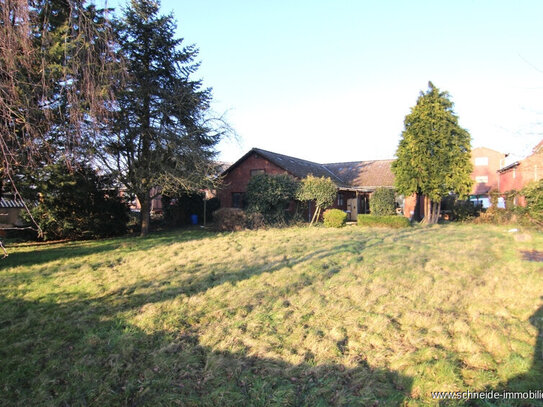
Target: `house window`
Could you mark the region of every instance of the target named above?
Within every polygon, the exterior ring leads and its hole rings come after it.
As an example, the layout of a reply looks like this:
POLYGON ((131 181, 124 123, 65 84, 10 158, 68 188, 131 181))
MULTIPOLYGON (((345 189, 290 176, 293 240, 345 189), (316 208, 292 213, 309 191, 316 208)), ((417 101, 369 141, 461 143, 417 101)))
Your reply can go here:
POLYGON ((238 208, 242 209, 244 204, 243 199, 244 201, 244 194, 240 192, 235 192, 233 193, 232 194, 232 207, 234 208, 238 208))
POLYGON ((250 170, 250 176, 252 177, 256 175, 265 174, 265 170, 263 169, 254 169, 250 170))
POLYGON ((475 181, 478 183, 488 183, 488 176, 476 176, 475 181))
POLYGON ((342 207, 344 204, 344 198, 343 193, 338 193, 337 198, 337 203, 338 207, 342 207))
POLYGON ((488 157, 476 157, 475 160, 475 166, 488 166, 488 157))

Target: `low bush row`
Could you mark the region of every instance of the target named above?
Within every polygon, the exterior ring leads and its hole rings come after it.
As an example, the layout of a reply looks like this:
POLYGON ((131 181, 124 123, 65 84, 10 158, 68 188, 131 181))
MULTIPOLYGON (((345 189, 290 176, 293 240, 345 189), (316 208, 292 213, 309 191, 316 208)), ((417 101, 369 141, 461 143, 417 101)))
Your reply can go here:
POLYGON ((410 222, 406 217, 402 216, 392 215, 384 216, 366 215, 362 214, 357 216, 357 222, 358 226, 369 226, 386 227, 397 228, 410 227, 410 222))

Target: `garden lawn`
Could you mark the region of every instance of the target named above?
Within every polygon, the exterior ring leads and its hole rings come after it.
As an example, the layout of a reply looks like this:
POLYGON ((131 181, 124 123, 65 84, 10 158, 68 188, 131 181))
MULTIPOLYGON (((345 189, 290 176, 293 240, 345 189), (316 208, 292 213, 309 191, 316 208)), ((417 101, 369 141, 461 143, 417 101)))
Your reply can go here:
POLYGON ((517 241, 507 228, 481 225, 442 225, 391 230, 351 226, 341 229, 293 228, 225 233, 191 230, 152 235, 148 238, 128 238, 46 245, 21 245, 10 248, 10 256, 0 262, 0 404, 18 406, 42 405, 59 406, 326 406, 437 405, 430 392, 492 390, 543 390, 543 263, 524 259, 521 251, 543 250, 543 233, 530 232, 517 241))

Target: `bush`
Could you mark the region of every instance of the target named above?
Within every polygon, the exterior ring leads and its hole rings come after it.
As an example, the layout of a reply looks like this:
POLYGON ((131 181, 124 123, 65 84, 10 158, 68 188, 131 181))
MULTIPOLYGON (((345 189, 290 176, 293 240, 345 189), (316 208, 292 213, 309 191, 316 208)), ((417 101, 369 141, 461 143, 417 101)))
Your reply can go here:
POLYGON ((378 216, 382 216, 395 215, 395 193, 393 189, 381 187, 375 190, 370 199, 370 210, 372 215, 378 216))
POLYGON ((250 229, 260 229, 265 227, 266 226, 266 222, 264 217, 261 213, 257 212, 251 212, 246 214, 246 227, 250 229))
POLYGON ((457 200, 452 206, 452 220, 457 221, 469 221, 481 215, 482 209, 482 204, 476 205, 471 201, 463 201, 457 200))
POLYGON ((515 224, 519 224, 529 226, 529 222, 528 218, 524 212, 524 208, 518 207, 514 207, 513 209, 489 207, 486 212, 482 213, 479 217, 474 220, 475 223, 483 223, 499 225, 515 224))
POLYGON ((237 208, 221 208, 214 212, 213 216, 215 223, 215 227, 220 231, 239 231, 244 229, 247 221, 247 217, 245 212, 241 209, 237 208))
POLYGON ((285 174, 274 175, 260 174, 252 177, 248 183, 246 197, 248 205, 248 212, 256 212, 262 214, 267 223, 282 223, 286 222, 286 210, 289 204, 295 197, 298 186, 298 182, 290 176, 285 174))
POLYGON ((399 216, 395 215, 384 216, 366 215, 360 214, 357 218, 357 222, 358 226, 383 227, 398 228, 409 227, 410 225, 409 219, 403 216, 399 216))
POLYGON ((518 192, 514 190, 513 190, 506 192, 504 195, 505 207, 508 209, 513 209, 515 206, 515 199, 518 195, 518 192))
POLYGON ((540 227, 543 227, 543 179, 536 182, 533 182, 524 187, 521 193, 525 198, 526 202, 525 212, 530 221, 540 227))
MULTIPOLYGON (((129 219, 129 210, 127 205, 119 196, 119 192, 113 185, 112 180, 107 177, 99 176, 90 166, 83 164, 78 168, 71 170, 63 163, 46 166, 34 172, 28 176, 29 185, 25 186, 27 199, 36 203, 30 210, 32 216, 42 230, 44 240, 59 239, 74 239, 107 237, 126 233, 129 219)), ((22 216, 26 221, 31 222, 30 216, 23 212, 22 216)))
POLYGON ((337 209, 329 209, 324 212, 323 217, 325 227, 332 227, 339 228, 345 226, 347 218, 347 213, 341 210, 337 209))

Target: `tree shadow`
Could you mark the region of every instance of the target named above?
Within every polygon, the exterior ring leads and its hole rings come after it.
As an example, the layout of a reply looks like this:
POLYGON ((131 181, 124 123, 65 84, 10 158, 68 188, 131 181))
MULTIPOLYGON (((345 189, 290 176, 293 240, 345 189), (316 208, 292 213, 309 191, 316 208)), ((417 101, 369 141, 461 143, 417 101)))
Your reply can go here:
POLYGON ((113 251, 117 250, 121 254, 126 254, 132 251, 143 251, 151 249, 157 246, 214 238, 220 236, 219 233, 207 230, 188 230, 184 229, 180 230, 152 234, 144 238, 138 237, 129 238, 125 237, 83 241, 64 242, 58 245, 31 244, 17 245, 13 246, 20 249, 15 252, 10 253, 8 257, 0 261, 0 268, 38 265, 56 261, 69 259, 113 251))
POLYGON ((536 344, 534 350, 534 355, 531 367, 528 371, 511 379, 497 388, 497 391, 528 393, 535 393, 539 391, 538 399, 533 398, 523 399, 522 398, 501 403, 501 405, 539 406, 543 406, 543 305, 529 318, 530 322, 537 330, 536 344))
POLYGON ((0 384, 3 390, 3 403, 16 406, 37 405, 71 406, 76 405, 112 405, 135 406, 162 405, 207 406, 364 406, 371 405, 400 406, 410 393, 412 379, 386 369, 372 368, 363 360, 348 368, 340 364, 317 365, 312 362, 311 355, 306 355, 306 362, 293 364, 280 360, 250 355, 250 349, 231 351, 218 351, 201 343, 197 332, 187 329, 156 331, 129 324, 117 310, 85 301, 50 303, 2 298, 0 302, 1 315, 0 326, 0 384))
MULTIPOLYGON (((507 399, 497 400, 488 399, 484 400, 474 399, 467 402, 467 404, 477 406, 519 406, 526 407, 543 406, 543 305, 536 310, 536 312, 529 318, 530 323, 538 330, 534 351, 534 355, 530 369, 526 372, 512 378, 506 382, 499 385, 493 388, 487 388, 483 392, 496 392, 500 394, 500 397, 507 397, 507 399)), ((439 405, 449 405, 445 401, 439 405)))

